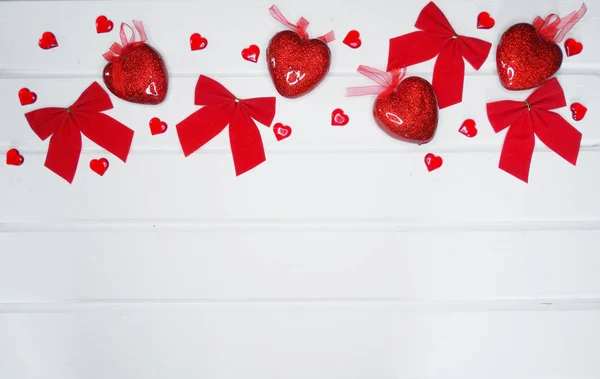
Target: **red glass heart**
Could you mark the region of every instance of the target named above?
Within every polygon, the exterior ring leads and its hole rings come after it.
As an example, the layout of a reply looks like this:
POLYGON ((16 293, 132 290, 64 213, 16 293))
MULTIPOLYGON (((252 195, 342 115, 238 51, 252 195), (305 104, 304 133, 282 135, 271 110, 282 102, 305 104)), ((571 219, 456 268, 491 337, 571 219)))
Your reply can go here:
POLYGON ((243 49, 241 54, 242 54, 243 59, 255 63, 257 63, 260 54, 260 50, 258 46, 256 45, 251 45, 247 48, 243 49))
POLYGON ((283 31, 276 34, 271 40, 267 49, 267 63, 272 80, 278 93, 287 98, 295 98, 304 95, 316 87, 322 80, 330 69, 331 53, 326 43, 318 39, 303 39, 294 31, 283 31))
POLYGON ((44 32, 41 39, 40 39, 38 43, 41 48, 46 50, 49 49, 57 47, 58 45, 56 38, 52 32, 44 32))
POLYGON ((576 121, 582 121, 585 116, 587 112, 587 108, 581 104, 579 103, 573 103, 570 108, 570 109, 572 113, 572 118, 576 121))
POLYGON ((207 43, 208 43, 207 39, 203 37, 198 33, 195 33, 190 36, 190 47, 192 51, 201 50, 207 47, 207 43))
POLYGON ((112 21, 106 18, 106 16, 102 15, 97 17, 96 22, 96 29, 97 33, 106 33, 112 31, 114 25, 112 21))
POLYGON ((150 120, 149 125, 152 136, 153 135, 161 134, 167 131, 168 127, 168 125, 167 124, 156 117, 155 117, 150 120))
POLYGON ((566 40, 564 45, 565 47, 566 54, 568 57, 580 54, 582 52, 583 48, 583 44, 579 42, 572 38, 570 38, 566 40))
POLYGON ((355 30, 351 30, 346 36, 343 41, 343 43, 352 48, 355 49, 361 46, 362 42, 360 38, 360 34, 359 32, 355 30))
POLYGON ((13 148, 13 149, 8 150, 6 154, 6 164, 9 165, 18 166, 22 165, 24 161, 24 157, 21 155, 17 149, 13 148))
POLYGON ((332 112, 331 121, 331 125, 334 126, 344 126, 348 124, 349 120, 349 116, 345 114, 343 110, 341 109, 336 109, 332 112))
POLYGON ((284 125, 281 123, 277 123, 273 126, 273 130, 277 140, 280 141, 287 138, 291 135, 292 131, 291 127, 286 125, 284 125))
POLYGON ((471 138, 476 136, 478 132, 475 121, 471 119, 466 119, 463 123, 459 129, 459 132, 468 137, 471 138))
POLYGON ((109 161, 105 158, 102 158, 98 159, 94 159, 90 161, 90 168, 99 175, 103 176, 107 170, 109 166, 109 161))
POLYGON ((424 160, 427 168, 429 172, 433 171, 441 167, 443 163, 443 159, 442 158, 431 153, 429 153, 425 156, 424 160))
POLYGON ((20 102, 20 104, 24 106, 25 105, 33 104, 37 100, 37 96, 36 93, 32 92, 28 89, 27 88, 23 88, 19 90, 18 95, 20 102))
POLYGON ((490 29, 494 27, 495 25, 495 21, 490 15, 488 12, 482 12, 478 15, 477 22, 477 28, 480 29, 490 29))

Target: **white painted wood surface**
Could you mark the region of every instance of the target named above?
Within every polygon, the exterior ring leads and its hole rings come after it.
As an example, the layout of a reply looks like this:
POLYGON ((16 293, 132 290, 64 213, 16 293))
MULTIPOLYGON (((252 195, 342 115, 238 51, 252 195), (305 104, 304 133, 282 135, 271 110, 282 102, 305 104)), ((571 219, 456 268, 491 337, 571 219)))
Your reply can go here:
MULTIPOLYGON (((580 101, 590 109, 584 121, 575 124, 584 134, 578 167, 572 167, 538 143, 528 186, 496 168, 504 135, 495 135, 484 117, 486 101, 525 98, 528 94, 503 91, 495 75, 494 52, 478 73, 468 66, 463 103, 442 111, 436 140, 422 147, 395 142, 377 129, 370 114, 373 97, 344 99, 344 87, 368 83, 354 71, 359 63, 385 68, 388 38, 409 32, 426 1, 280 1, 278 5, 288 18, 308 17, 312 36, 336 30, 331 74, 314 93, 294 101, 278 98, 276 120, 293 126, 293 136, 277 143, 270 129, 261 126, 268 162, 236 179, 225 134, 185 160, 177 143, 174 125, 194 110, 193 89, 199 73, 215 77, 240 97, 276 95, 265 70, 264 51, 270 37, 283 27, 269 17, 267 1, 8 1, 0 2, 0 152, 16 146, 27 158, 23 167, 0 166, 0 379, 163 378, 432 378, 565 378, 590 379, 600 377, 600 201, 600 125, 598 88, 600 84, 600 5, 590 1, 588 13, 571 34, 585 45, 583 54, 565 60, 559 76, 569 102, 580 101), (102 179, 87 169, 87 161, 107 154, 87 141, 73 186, 43 167, 47 144, 33 135, 22 114, 37 107, 69 105, 92 80, 99 80, 104 62, 101 55, 117 37, 117 31, 97 36, 93 20, 102 13, 115 22, 143 19, 152 45, 163 54, 171 76, 169 97, 162 105, 148 108, 114 99, 112 115, 137 131, 127 165, 114 160, 102 179), (46 52, 36 47, 40 34, 48 29, 56 34, 60 47, 46 52), (444 167, 433 173, 426 172, 422 158, 428 151, 444 156, 444 167), (330 112, 340 106, 352 117, 346 128, 330 127, 330 112), (241 60, 240 49, 254 43, 264 52, 257 65, 241 60), (353 51, 340 42, 349 29, 360 30, 364 46, 353 51), (469 140, 456 131, 465 118, 476 119, 480 135, 469 140), (210 40, 206 51, 190 52, 187 39, 196 31, 210 40), (156 115, 171 126, 165 135, 151 136, 146 123, 156 115), (37 104, 21 108, 16 94, 24 86, 38 93, 37 104)), ((566 14, 580 5, 578 1, 438 0, 457 32, 496 42, 509 25, 551 12, 566 14), (496 18, 496 28, 486 31, 476 30, 476 15, 485 9, 496 18)), ((430 79, 433 61, 410 68, 409 72, 430 79)), ((568 119, 568 108, 559 110, 568 119)))

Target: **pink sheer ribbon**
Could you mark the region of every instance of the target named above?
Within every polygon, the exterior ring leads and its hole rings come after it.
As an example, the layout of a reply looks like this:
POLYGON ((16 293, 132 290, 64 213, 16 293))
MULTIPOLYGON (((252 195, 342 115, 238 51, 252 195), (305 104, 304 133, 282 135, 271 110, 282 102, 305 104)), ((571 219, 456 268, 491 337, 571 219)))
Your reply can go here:
MULTIPOLYGON (((302 17, 298 21, 296 24, 291 24, 274 4, 269 9, 270 14, 278 21, 289 28, 299 34, 301 38, 305 39, 309 39, 307 29, 309 25, 309 21, 302 17)), ((326 43, 332 42, 335 38, 334 31, 330 31, 330 32, 317 38, 326 43)))
POLYGON ((387 90, 392 90, 398 86, 398 85, 406 75, 406 68, 402 68, 388 72, 362 65, 360 65, 357 70, 360 73, 379 84, 378 85, 358 87, 353 87, 347 88, 346 96, 348 97, 370 95, 375 94, 379 94, 387 90))
POLYGON ((142 42, 146 42, 147 38, 144 27, 142 22, 137 20, 133 20, 134 27, 135 27, 140 37, 139 41, 136 40, 135 32, 132 27, 125 23, 121 23, 120 34, 121 44, 115 42, 111 46, 108 52, 102 55, 108 61, 112 61, 116 58, 121 55, 123 48, 135 42, 142 42), (131 37, 127 39, 127 34, 125 28, 129 28, 131 33, 131 37))
POLYGON ((580 9, 573 12, 561 19, 557 14, 551 14, 544 19, 538 16, 534 20, 533 25, 541 36, 545 39, 552 42, 559 43, 563 40, 566 35, 572 28, 585 14, 587 10, 585 3, 583 3, 580 9))

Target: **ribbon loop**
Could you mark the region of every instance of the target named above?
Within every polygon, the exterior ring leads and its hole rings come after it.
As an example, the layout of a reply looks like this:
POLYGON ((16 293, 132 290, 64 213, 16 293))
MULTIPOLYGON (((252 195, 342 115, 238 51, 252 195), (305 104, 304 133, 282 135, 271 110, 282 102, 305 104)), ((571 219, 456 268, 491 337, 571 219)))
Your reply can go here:
POLYGON ((103 56, 107 61, 113 61, 122 54, 122 50, 128 46, 134 43, 138 42, 142 42, 142 43, 147 41, 147 37, 142 21, 137 20, 133 20, 134 27, 137 31, 140 38, 136 42, 136 37, 134 29, 129 25, 125 23, 121 23, 120 32, 119 37, 120 35, 121 44, 116 42, 112 44, 108 52, 104 53, 103 56), (132 36, 128 38, 127 36, 126 27, 130 30, 132 36))
POLYGON ((550 14, 544 20, 538 15, 534 20, 533 25, 541 36, 546 40, 551 42, 560 43, 577 22, 584 16, 587 11, 587 6, 583 3, 579 10, 576 10, 561 19, 557 14, 550 14))
POLYGON ((351 87, 347 89, 346 96, 349 97, 379 94, 387 90, 390 90, 396 88, 406 74, 406 68, 401 68, 391 72, 387 72, 363 65, 360 65, 357 69, 358 72, 379 84, 375 86, 351 87))
MULTIPOLYGON (((309 25, 309 21, 302 16, 295 25, 289 22, 277 7, 276 5, 272 5, 269 9, 269 11, 273 18, 294 31, 299 34, 302 39, 309 39, 309 36, 307 32, 307 29, 309 25)), ((335 38, 334 32, 330 30, 330 32, 317 38, 326 43, 332 42, 335 38)))

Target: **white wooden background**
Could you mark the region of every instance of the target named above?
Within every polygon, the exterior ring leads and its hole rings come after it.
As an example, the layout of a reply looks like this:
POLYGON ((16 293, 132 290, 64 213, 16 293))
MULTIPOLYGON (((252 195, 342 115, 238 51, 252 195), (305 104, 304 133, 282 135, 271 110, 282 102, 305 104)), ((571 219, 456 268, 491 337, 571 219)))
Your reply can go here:
MULTIPOLYGON (((437 0, 458 32, 494 42, 492 54, 479 73, 468 66, 463 103, 442 111, 437 135, 432 143, 420 147, 393 141, 377 128, 370 113, 374 97, 344 98, 345 86, 371 84, 354 71, 359 64, 385 68, 389 37, 410 32, 425 1, 283 0, 276 3, 288 18, 308 17, 314 37, 334 28, 339 39, 331 44, 333 61, 330 75, 314 93, 297 100, 278 99, 276 120, 293 126, 292 137, 277 143, 271 129, 261 126, 268 162, 236 179, 225 134, 185 160, 176 139, 175 124, 194 110, 193 89, 199 73, 215 77, 240 97, 275 96, 263 59, 269 38, 283 27, 268 15, 269 0, 192 1, 9 1, 0 3, 0 152, 16 146, 27 159, 23 167, 0 165, 0 379, 163 378, 278 378, 316 379, 467 378, 588 379, 600 377, 600 120, 600 49, 600 5, 590 0, 588 13, 571 34, 585 44, 582 55, 565 59, 559 76, 569 102, 580 101, 590 109, 584 121, 575 124, 584 134, 579 164, 574 168, 538 143, 528 186, 496 168, 504 135, 494 135, 484 114, 486 101, 526 98, 528 92, 510 93, 502 89, 495 74, 495 45, 507 26, 550 12, 567 13, 579 7, 579 0, 437 0), (158 107, 129 104, 114 97, 112 115, 137 131, 127 165, 114 158, 104 178, 96 175, 87 166, 90 159, 109 155, 87 142, 72 187, 43 166, 47 143, 39 140, 24 121, 23 112, 45 106, 69 106, 93 80, 99 80, 105 62, 101 55, 117 37, 120 21, 143 19, 151 44, 163 54, 171 76, 169 98, 158 107), (480 135, 470 140, 456 131, 465 118, 476 119, 480 135), (166 135, 150 136, 147 121, 155 115, 170 124, 166 135), (364 46, 354 51, 340 42, 350 29, 360 30, 364 46), (352 119, 346 127, 330 127, 331 110, 341 106, 352 119), (41 33, 54 31, 60 46, 45 52, 36 46, 41 33), (239 51, 253 43, 262 47, 258 65, 242 60, 239 51), (38 93, 37 104, 21 108, 16 94, 24 86, 38 93), (442 169, 427 173, 422 159, 429 151, 444 157, 442 169), (115 32, 97 35, 94 18, 102 14, 115 22, 115 32), (476 30, 476 16, 486 10, 497 19, 495 29, 476 30), (191 52, 187 40, 194 31, 209 39, 207 50, 191 52)), ((409 73, 431 78, 433 61, 410 68, 409 73)), ((567 107, 559 112, 570 119, 567 107)))

